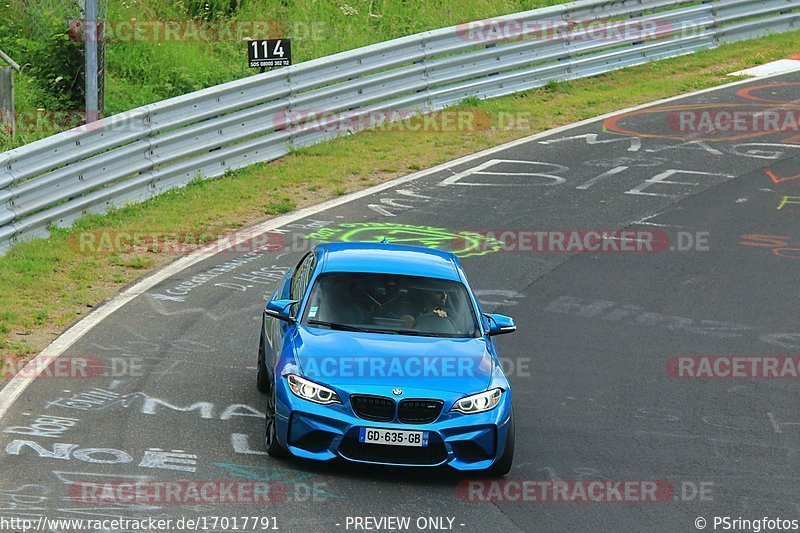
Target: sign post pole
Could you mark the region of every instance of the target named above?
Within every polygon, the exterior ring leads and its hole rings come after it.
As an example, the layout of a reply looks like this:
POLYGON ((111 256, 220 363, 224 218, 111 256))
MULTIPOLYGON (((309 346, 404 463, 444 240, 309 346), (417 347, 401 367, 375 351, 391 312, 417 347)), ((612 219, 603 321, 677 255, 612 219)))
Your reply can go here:
POLYGON ((15 116, 14 93, 14 69, 11 67, 0 67, 0 123, 5 122, 9 124, 12 143, 15 135, 15 116))
POLYGON ((98 80, 98 56, 97 49, 98 43, 97 0, 85 0, 84 31, 85 75, 85 91, 86 123, 88 124, 99 119, 98 80))
POLYGON ((13 147, 14 138, 16 131, 14 93, 14 71, 20 72, 20 66, 0 49, 0 58, 7 63, 11 67, 4 67, 0 68, 0 123, 4 122, 8 122, 10 126, 10 132, 13 147))

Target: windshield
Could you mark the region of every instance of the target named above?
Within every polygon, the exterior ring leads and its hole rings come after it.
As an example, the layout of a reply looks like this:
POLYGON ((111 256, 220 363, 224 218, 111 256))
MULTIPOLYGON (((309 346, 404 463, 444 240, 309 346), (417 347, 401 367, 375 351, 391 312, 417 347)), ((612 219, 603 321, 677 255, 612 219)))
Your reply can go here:
POLYGON ((302 323, 310 326, 355 331, 441 337, 476 337, 479 331, 472 305, 464 285, 456 281, 401 275, 356 273, 328 273, 320 276, 313 287, 302 323))

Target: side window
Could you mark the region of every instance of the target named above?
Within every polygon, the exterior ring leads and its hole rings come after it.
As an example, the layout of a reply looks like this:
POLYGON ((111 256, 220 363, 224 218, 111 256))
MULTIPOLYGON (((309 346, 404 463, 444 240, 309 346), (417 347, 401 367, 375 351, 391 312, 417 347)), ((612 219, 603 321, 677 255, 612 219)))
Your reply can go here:
POLYGON ((291 288, 291 299, 297 300, 301 300, 305 292, 315 265, 315 257, 313 252, 306 255, 300 262, 292 279, 291 288))
POLYGON ((298 281, 300 277, 302 270, 303 265, 307 259, 308 255, 305 255, 301 260, 296 266, 291 280, 290 287, 290 291, 289 298, 296 299, 298 281))
POLYGON ((316 265, 316 256, 312 253, 309 257, 303 276, 301 297, 306 291, 309 284, 316 265))

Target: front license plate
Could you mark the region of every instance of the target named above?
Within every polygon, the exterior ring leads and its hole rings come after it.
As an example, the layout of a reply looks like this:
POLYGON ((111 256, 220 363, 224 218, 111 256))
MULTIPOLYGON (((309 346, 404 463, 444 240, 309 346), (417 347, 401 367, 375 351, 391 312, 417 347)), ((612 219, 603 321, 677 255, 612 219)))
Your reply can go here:
POLYGON ((371 444, 379 444, 399 446, 405 446, 426 447, 428 444, 428 438, 429 432, 425 431, 417 431, 391 430, 375 428, 360 428, 359 442, 371 444))

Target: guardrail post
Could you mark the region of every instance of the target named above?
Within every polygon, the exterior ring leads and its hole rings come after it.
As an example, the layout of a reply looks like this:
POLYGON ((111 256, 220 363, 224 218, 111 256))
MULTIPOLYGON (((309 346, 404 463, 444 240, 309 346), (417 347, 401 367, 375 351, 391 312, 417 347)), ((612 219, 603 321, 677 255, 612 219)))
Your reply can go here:
POLYGON ((710 29, 713 35, 713 41, 717 47, 720 45, 720 38, 718 34, 717 10, 718 0, 702 0, 701 3, 710 7, 709 16, 711 17, 712 23, 710 29))
POLYGON ((425 84, 423 90, 426 94, 424 109, 428 112, 434 111, 436 107, 431 96, 429 65, 429 34, 426 32, 421 35, 420 46, 423 53, 422 63, 423 67, 422 76, 425 84))
MULTIPOLYGON (((287 143, 287 148, 289 152, 295 148, 295 138, 300 128, 299 124, 295 126, 291 125, 292 120, 293 100, 295 95, 292 86, 292 80, 293 66, 283 67, 287 69, 287 73, 284 80, 290 90, 286 98, 287 104, 283 115, 286 125, 290 130, 290 132, 287 143)), ((308 110, 304 113, 316 112, 325 110, 318 110, 314 111, 308 110)))

